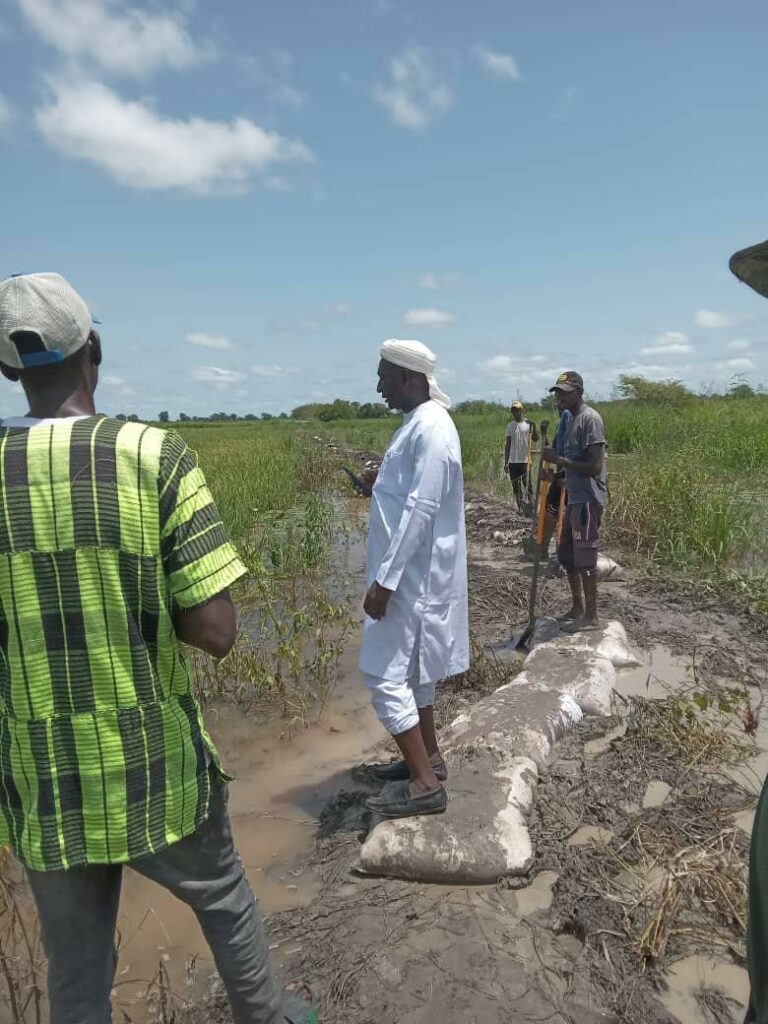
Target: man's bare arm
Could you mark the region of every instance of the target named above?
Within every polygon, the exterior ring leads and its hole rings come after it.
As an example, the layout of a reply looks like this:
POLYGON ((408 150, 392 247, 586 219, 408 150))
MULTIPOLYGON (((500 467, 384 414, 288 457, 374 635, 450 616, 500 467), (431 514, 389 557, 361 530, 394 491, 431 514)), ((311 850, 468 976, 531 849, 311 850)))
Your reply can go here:
POLYGON ((568 459, 562 456, 558 456, 554 447, 544 448, 544 459, 561 467, 575 471, 591 477, 598 477, 602 471, 605 454, 605 443, 597 443, 589 446, 587 450, 590 455, 590 460, 585 462, 568 459))
POLYGON ((217 658, 223 658, 229 653, 235 641, 237 629, 236 611, 228 590, 224 590, 207 602, 188 609, 175 608, 173 615, 174 628, 180 640, 217 658))

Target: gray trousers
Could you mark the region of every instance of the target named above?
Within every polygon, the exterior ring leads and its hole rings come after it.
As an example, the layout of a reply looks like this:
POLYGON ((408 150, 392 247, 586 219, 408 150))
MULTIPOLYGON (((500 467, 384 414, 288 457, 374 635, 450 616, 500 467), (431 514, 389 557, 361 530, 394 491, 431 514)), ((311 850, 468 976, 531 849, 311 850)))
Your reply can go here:
MULTIPOLYGON (((167 888, 195 912, 227 992, 236 1024, 283 1024, 284 1019, 300 1021, 303 1015, 283 1017, 281 994, 271 970, 265 933, 249 883, 234 847, 227 807, 227 787, 216 778, 212 783, 210 815, 197 832, 160 853, 130 862, 131 869, 167 888)), ((50 1024, 108 1024, 111 1020, 110 997, 117 961, 114 939, 122 879, 122 865, 90 865, 59 871, 28 873, 41 924, 43 941, 48 960, 50 1024)))

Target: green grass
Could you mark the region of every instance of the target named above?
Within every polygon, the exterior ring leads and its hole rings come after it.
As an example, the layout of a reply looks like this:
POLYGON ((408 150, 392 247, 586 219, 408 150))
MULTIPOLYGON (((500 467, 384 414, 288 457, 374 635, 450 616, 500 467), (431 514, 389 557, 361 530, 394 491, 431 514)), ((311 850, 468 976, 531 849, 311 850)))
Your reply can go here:
POLYGON ((276 423, 204 425, 173 424, 196 453, 230 535, 240 541, 249 539, 258 525, 263 524, 270 513, 287 511, 305 502, 308 496, 317 493, 320 483, 329 477, 329 458, 320 445, 311 442, 293 423, 276 423))
MULTIPOLYGON (((704 580, 714 589, 735 594, 741 602, 761 611, 768 611, 768 576, 763 557, 768 538, 768 397, 740 399, 695 398, 679 405, 648 405, 632 401, 596 404, 606 424, 610 499, 605 529, 608 540, 635 554, 651 571, 673 571, 704 580)), ((401 419, 341 421, 303 426, 286 421, 254 424, 182 425, 181 431, 198 454, 227 526, 239 541, 252 539, 276 513, 305 506, 309 496, 339 485, 338 463, 311 438, 316 433, 354 449, 383 453, 401 419)), ((502 463, 507 415, 501 412, 456 418, 462 443, 465 475, 468 486, 508 494, 502 463)), ((528 408, 536 422, 547 416, 554 427, 556 416, 551 410, 528 408)))
MULTIPOLYGON (((681 405, 653 406, 631 401, 595 403, 604 418, 609 445, 608 460, 610 500, 606 523, 608 540, 636 553, 652 570, 682 573, 705 579, 714 589, 731 592, 753 609, 768 611, 768 579, 763 556, 768 539, 768 396, 740 399, 695 398, 681 405)), ((465 477, 468 485, 508 494, 502 467, 506 414, 502 411, 480 416, 457 416, 456 421, 462 442, 465 477)), ((322 425, 322 432, 354 447, 382 451, 398 422, 361 421, 322 425)), ((529 408, 528 414, 538 422, 546 416, 555 425, 557 415, 541 408, 529 408)))

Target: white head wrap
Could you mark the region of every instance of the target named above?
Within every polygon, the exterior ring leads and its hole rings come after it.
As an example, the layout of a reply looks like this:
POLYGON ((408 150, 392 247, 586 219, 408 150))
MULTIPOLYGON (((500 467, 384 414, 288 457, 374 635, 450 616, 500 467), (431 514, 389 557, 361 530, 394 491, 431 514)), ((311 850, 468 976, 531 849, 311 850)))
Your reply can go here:
POLYGON ((447 410, 451 408, 451 399, 439 388, 434 373, 437 358, 431 350, 421 342, 416 340, 407 340, 391 339, 384 342, 381 347, 381 357, 394 365, 426 375, 429 388, 429 398, 447 410))

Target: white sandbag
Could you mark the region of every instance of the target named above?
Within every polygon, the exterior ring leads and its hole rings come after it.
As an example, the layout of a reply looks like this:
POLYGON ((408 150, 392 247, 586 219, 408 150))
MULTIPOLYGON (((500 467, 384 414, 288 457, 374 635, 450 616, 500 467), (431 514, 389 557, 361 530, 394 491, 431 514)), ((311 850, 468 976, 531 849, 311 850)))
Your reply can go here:
POLYGON ((527 822, 535 797, 538 775, 535 763, 528 758, 515 758, 507 766, 495 766, 493 759, 481 756, 468 761, 450 760, 449 807, 444 815, 383 821, 375 825, 362 847, 360 865, 366 873, 444 884, 491 884, 506 876, 527 874, 533 861, 533 852, 527 822))
POLYGON ((598 554, 597 569, 598 580, 602 582, 624 582, 626 578, 623 568, 614 560, 608 556, 601 553, 598 554))
POLYGON ((611 661, 589 650, 577 649, 559 649, 553 645, 547 644, 535 648, 525 661, 522 676, 532 684, 572 695, 584 714, 606 717, 612 713, 612 696, 616 681, 616 670, 611 661))

